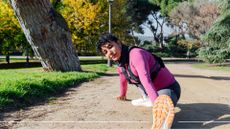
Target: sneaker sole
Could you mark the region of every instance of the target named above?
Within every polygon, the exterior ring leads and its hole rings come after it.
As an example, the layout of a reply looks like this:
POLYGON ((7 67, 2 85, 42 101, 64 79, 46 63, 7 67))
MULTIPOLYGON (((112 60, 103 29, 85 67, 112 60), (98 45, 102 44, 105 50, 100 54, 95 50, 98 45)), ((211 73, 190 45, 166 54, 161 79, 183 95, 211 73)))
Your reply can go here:
POLYGON ((153 107, 153 124, 151 129, 170 129, 174 119, 174 106, 172 101, 170 97, 166 95, 160 95, 155 101, 153 107))

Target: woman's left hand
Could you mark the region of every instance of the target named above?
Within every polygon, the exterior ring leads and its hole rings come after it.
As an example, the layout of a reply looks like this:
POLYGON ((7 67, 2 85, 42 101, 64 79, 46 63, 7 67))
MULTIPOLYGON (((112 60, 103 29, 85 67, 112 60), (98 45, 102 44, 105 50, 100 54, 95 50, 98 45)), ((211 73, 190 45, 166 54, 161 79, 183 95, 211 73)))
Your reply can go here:
POLYGON ((117 99, 118 100, 122 100, 123 101, 127 100, 126 97, 127 96, 120 96, 116 97, 117 99))

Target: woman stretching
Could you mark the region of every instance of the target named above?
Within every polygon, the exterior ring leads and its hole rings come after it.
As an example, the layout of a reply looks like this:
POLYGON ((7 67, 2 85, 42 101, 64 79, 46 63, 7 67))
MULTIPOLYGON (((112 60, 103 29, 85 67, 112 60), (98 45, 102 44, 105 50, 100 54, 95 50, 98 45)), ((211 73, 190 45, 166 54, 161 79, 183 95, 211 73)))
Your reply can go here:
POLYGON ((118 38, 113 35, 109 33, 103 33, 100 37, 97 43, 97 50, 99 51, 109 59, 114 61, 118 63, 117 72, 119 73, 120 81, 120 95, 116 98, 119 100, 126 100, 127 82, 131 84, 135 84, 141 92, 143 98, 135 100, 132 100, 132 104, 136 106, 142 105, 143 106, 153 106, 153 124, 152 129, 162 128, 166 129, 171 127, 174 117, 174 107, 177 103, 180 97, 180 86, 173 76, 166 67, 161 59, 153 54, 141 48, 132 46, 134 47, 124 45, 118 38))

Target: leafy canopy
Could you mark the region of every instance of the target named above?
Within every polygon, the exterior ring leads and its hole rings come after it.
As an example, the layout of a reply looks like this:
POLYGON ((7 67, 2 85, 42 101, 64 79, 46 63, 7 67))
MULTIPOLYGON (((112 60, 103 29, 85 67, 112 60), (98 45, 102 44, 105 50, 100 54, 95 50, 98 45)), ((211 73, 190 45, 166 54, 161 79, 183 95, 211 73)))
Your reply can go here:
POLYGON ((84 48, 86 50, 83 52, 87 51, 86 49, 93 51, 95 51, 94 46, 95 41, 97 38, 98 34, 103 27, 101 27, 105 16, 108 13, 106 13, 102 10, 105 9, 103 5, 103 1, 93 3, 88 0, 64 0, 62 4, 63 4, 63 8, 60 9, 60 11, 63 16, 66 20, 72 34, 72 40, 79 52, 83 51, 84 48))
POLYGON ((203 39, 205 41, 209 44, 201 49, 199 54, 202 59, 210 63, 222 63, 226 61, 226 59, 229 59, 230 57, 230 0, 223 0, 221 6, 222 10, 220 15, 216 21, 210 29, 206 34, 203 39))

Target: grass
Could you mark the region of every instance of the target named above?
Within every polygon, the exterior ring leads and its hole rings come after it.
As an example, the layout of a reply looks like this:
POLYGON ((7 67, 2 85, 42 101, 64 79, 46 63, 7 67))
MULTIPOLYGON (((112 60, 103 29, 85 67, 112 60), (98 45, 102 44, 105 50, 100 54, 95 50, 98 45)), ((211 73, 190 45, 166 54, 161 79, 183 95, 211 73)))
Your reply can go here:
POLYGON ((48 99, 48 98, 61 93, 66 89, 69 87, 75 86, 80 83, 86 81, 88 81, 100 76, 101 75, 97 73, 102 73, 108 70, 108 67, 104 64, 96 64, 92 65, 82 65, 82 69, 86 72, 43 72, 41 67, 37 68, 10 69, 8 70, 0 70, 0 109, 5 109, 10 107, 14 108, 23 107, 27 105, 33 104, 35 101, 40 100, 44 100, 48 99))
POLYGON ((204 63, 201 63, 197 64, 193 64, 192 66, 196 68, 202 69, 215 70, 227 72, 230 72, 230 66, 213 66, 209 64, 204 63))

